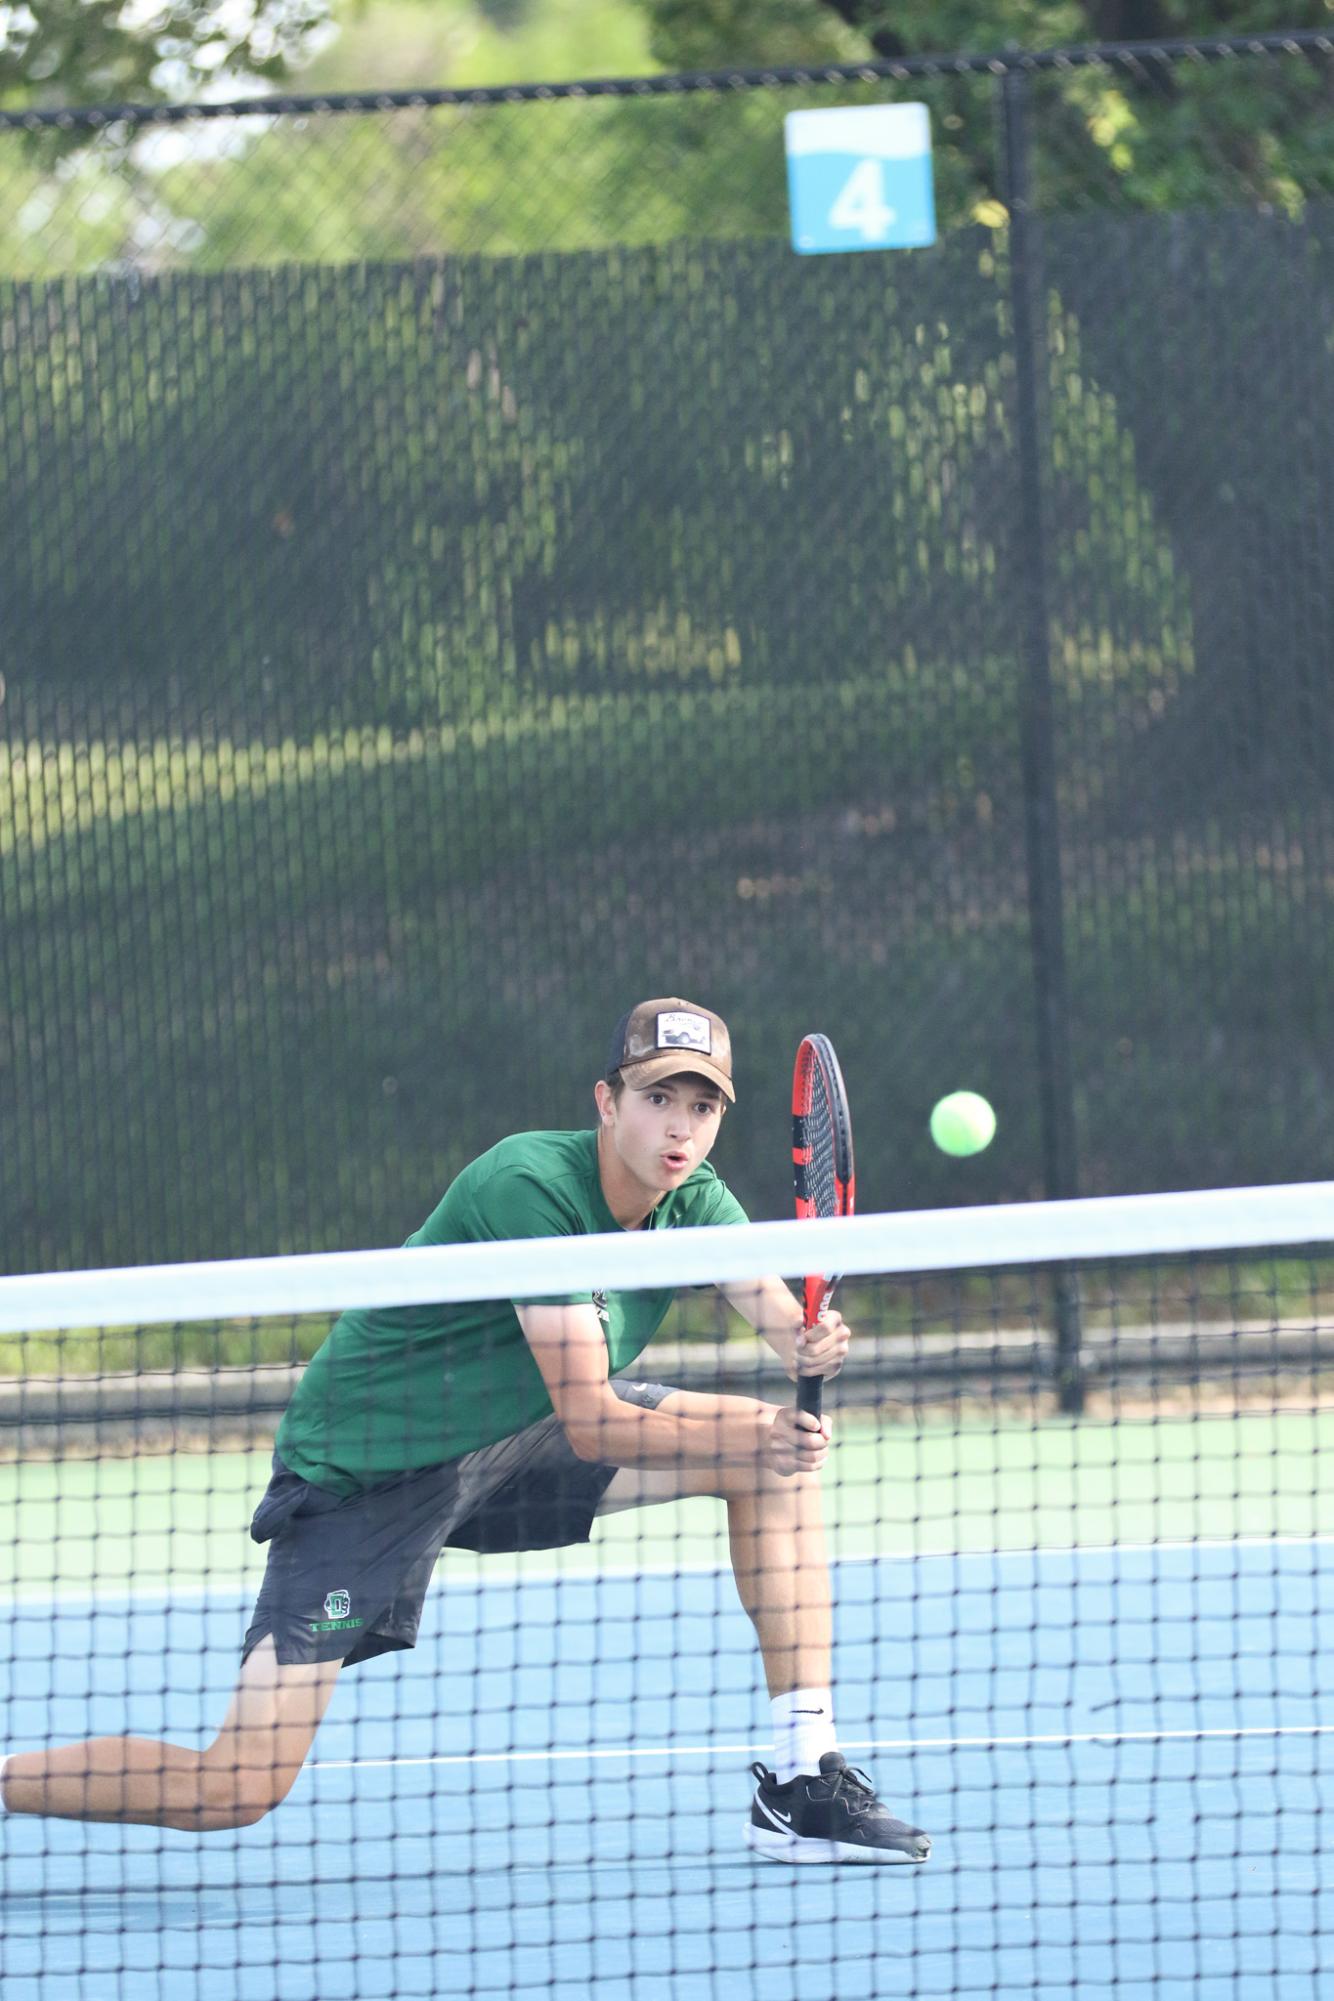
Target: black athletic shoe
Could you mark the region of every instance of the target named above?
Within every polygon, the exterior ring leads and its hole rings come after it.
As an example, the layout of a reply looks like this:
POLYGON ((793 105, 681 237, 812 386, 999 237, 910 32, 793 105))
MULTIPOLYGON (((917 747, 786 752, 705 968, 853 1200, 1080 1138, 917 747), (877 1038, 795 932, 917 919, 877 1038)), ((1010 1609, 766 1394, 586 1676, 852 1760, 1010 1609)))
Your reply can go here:
POLYGON ((838 1751, 821 1756, 819 1776, 801 1775, 780 1786, 774 1773, 757 1763, 750 1768, 758 1784, 746 1830, 747 1845, 766 1859, 794 1864, 842 1861, 903 1864, 924 1862, 930 1854, 931 1840, 924 1832, 892 1817, 880 1802, 867 1775, 849 1766, 838 1751))

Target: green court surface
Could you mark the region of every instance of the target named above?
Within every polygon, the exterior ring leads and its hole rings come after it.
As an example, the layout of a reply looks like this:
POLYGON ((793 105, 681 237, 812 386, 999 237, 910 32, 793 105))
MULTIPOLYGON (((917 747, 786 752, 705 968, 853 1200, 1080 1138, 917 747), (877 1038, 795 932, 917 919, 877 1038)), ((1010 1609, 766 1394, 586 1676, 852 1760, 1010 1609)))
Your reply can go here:
MULTIPOLYGON (((826 1492, 833 1553, 840 1557, 1082 1547, 1273 1536, 1306 1538, 1334 1532, 1334 1487, 1319 1482, 1320 1457, 1334 1450, 1334 1410, 1291 1409, 1121 1418, 979 1422, 948 1429, 940 1422, 878 1424, 862 1412, 841 1417, 826 1492)), ((0 1593, 233 1590, 259 1580, 265 1554, 247 1535, 249 1516, 267 1478, 269 1454, 258 1450, 33 1461, 0 1465, 0 1501, 8 1531, 0 1551, 0 1593)), ((599 1525, 592 1545, 560 1552, 561 1572, 722 1563, 726 1558, 724 1510, 709 1500, 618 1514, 599 1525)), ((553 1567, 551 1552, 479 1558, 451 1551, 446 1575, 495 1579, 553 1567)))

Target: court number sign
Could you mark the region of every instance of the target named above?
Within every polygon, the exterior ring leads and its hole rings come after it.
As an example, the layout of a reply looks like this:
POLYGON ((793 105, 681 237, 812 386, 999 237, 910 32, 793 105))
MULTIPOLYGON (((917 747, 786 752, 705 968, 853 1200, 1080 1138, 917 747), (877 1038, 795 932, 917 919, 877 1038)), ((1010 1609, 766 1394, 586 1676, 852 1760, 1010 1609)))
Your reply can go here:
POLYGON ((929 117, 924 103, 901 104, 802 110, 787 115, 785 126, 793 247, 802 254, 925 246, 936 240, 929 117))

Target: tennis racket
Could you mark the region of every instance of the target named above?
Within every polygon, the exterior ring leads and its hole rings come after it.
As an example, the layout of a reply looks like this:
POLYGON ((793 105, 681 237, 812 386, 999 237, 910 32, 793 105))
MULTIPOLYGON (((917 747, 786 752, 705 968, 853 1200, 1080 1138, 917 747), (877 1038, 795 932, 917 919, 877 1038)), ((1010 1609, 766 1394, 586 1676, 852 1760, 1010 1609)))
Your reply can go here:
MULTIPOLYGON (((812 1034, 804 1037, 797 1053, 793 1086, 793 1158, 796 1214, 800 1218, 830 1218, 854 1214, 855 1190, 853 1141, 847 1095, 837 1057, 827 1036, 812 1034)), ((808 1274, 804 1281, 805 1325, 810 1329, 828 1305, 838 1282, 836 1274, 808 1274)), ((798 1377, 797 1408, 819 1417, 822 1411, 822 1377, 798 1377)))

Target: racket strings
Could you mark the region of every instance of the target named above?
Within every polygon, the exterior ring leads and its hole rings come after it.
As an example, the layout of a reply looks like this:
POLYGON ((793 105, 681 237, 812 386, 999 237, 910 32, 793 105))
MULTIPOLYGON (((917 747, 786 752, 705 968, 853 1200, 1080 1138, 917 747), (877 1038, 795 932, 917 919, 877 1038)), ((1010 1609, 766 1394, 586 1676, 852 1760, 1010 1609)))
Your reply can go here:
POLYGON ((811 1107, 807 1122, 807 1141, 811 1154, 808 1175, 808 1190, 816 1216, 822 1219, 833 1218, 839 1213, 836 1129, 836 1112, 822 1068, 817 1064, 814 1075, 811 1107))

